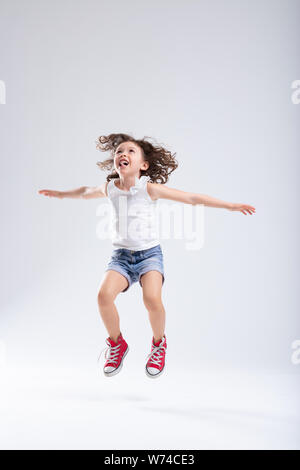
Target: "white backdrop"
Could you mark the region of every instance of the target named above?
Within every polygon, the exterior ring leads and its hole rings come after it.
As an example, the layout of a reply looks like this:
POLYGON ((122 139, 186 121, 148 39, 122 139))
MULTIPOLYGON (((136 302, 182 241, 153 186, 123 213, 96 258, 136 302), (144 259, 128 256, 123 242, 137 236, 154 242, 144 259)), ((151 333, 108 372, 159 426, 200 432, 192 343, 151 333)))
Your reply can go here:
MULTIPOLYGON (((72 189, 83 185, 94 186, 102 183, 106 176, 95 164, 109 155, 95 150, 96 137, 114 132, 130 133, 136 138, 150 136, 176 154, 179 166, 166 185, 183 190, 207 194, 227 201, 246 203, 257 208, 253 216, 205 207, 205 242, 200 250, 186 250, 186 240, 162 239, 166 281, 163 288, 168 346, 166 374, 159 383, 149 384, 143 369, 146 356, 150 351, 152 334, 139 283, 115 300, 121 319, 121 330, 131 349, 127 367, 108 385, 102 371, 93 383, 93 372, 89 375, 93 396, 97 396, 97 387, 110 387, 118 400, 118 385, 144 387, 145 396, 165 392, 166 400, 173 380, 182 389, 195 391, 190 398, 196 408, 204 382, 204 373, 214 373, 215 380, 226 371, 241 385, 243 373, 264 379, 272 375, 275 382, 262 406, 263 411, 273 397, 279 409, 291 418, 271 441, 266 430, 260 435, 238 427, 230 440, 215 434, 205 440, 181 436, 169 442, 164 433, 161 441, 118 441, 116 448, 152 445, 163 449, 164 445, 185 448, 246 446, 295 447, 299 441, 299 403, 297 394, 300 366, 292 362, 292 342, 300 338, 298 281, 299 271, 299 219, 298 215, 299 133, 300 106, 291 101, 292 83, 299 78, 299 1, 268 0, 152 1, 33 1, 0 0, 0 79, 5 83, 6 101, 0 105, 1 199, 1 309, 0 338, 2 363, 9 391, 22 383, 29 395, 39 390, 34 381, 26 389, 25 370, 37 370, 49 377, 60 370, 73 371, 76 378, 94 366, 107 334, 98 312, 97 292, 112 249, 111 242, 97 238, 97 209, 105 200, 50 199, 38 194, 39 189, 72 189)), ((108 448, 109 442, 95 440, 87 433, 58 437, 54 431, 44 439, 32 429, 25 436, 8 425, 2 435, 2 447, 65 446, 108 448)), ((4 400, 3 412, 8 424, 14 405, 4 400)), ((249 403, 255 404, 262 393, 249 397, 249 403)), ((44 394, 55 392, 44 382, 44 394)), ((72 423, 65 416, 62 420, 67 429, 72 423)), ((229 387, 230 406, 236 402, 229 387)), ((179 408, 179 395, 173 409, 179 408)), ((128 398, 135 404, 135 393, 128 398)), ((208 398, 212 390, 206 383, 208 398)))

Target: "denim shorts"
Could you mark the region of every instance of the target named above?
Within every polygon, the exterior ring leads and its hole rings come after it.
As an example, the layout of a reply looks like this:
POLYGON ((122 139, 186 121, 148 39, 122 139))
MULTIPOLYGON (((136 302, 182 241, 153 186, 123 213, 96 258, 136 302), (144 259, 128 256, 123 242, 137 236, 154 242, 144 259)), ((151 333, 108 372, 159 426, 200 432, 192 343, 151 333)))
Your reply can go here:
POLYGON ((162 286, 165 279, 164 272, 163 253, 160 244, 155 246, 144 250, 135 251, 123 248, 113 250, 110 260, 105 270, 105 271, 114 270, 122 274, 128 280, 128 286, 121 292, 126 292, 133 283, 138 281, 142 287, 141 280, 141 276, 147 272, 153 270, 159 271, 162 275, 162 286))

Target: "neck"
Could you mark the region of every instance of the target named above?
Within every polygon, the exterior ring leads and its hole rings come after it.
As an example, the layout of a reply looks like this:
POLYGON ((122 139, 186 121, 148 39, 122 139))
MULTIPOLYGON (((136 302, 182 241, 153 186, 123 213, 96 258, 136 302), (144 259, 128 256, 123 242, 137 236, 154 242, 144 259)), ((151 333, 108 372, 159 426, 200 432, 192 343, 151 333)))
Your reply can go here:
POLYGON ((139 175, 125 176, 119 175, 119 183, 120 189, 125 191, 129 191, 130 188, 135 185, 135 180, 136 176, 139 180, 140 176, 139 175))

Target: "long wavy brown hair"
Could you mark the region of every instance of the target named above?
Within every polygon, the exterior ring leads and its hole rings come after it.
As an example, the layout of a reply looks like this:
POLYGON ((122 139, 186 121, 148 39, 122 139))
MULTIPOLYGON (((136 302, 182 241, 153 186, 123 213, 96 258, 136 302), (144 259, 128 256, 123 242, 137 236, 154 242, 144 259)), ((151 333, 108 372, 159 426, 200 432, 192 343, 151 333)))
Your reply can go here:
POLYGON ((130 135, 120 133, 118 134, 110 134, 106 136, 100 136, 96 142, 96 148, 101 151, 110 151, 110 158, 97 163, 101 170, 113 171, 106 177, 107 182, 115 178, 119 178, 119 175, 114 168, 114 157, 116 149, 120 143, 129 141, 133 142, 141 148, 144 160, 149 162, 149 168, 146 170, 141 170, 141 176, 146 175, 150 177, 151 182, 165 184, 168 180, 170 174, 178 167, 178 163, 175 158, 176 153, 173 154, 162 146, 158 144, 154 145, 145 139, 151 139, 151 137, 144 136, 143 139, 135 139, 130 135))

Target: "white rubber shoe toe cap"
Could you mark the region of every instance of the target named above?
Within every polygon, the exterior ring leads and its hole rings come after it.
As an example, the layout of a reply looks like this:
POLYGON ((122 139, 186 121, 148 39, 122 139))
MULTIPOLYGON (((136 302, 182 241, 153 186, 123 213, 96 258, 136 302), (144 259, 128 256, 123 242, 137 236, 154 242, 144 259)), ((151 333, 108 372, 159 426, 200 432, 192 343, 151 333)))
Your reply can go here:
POLYGON ((156 375, 160 372, 159 369, 152 367, 147 367, 147 369, 148 373, 152 375, 156 375))

